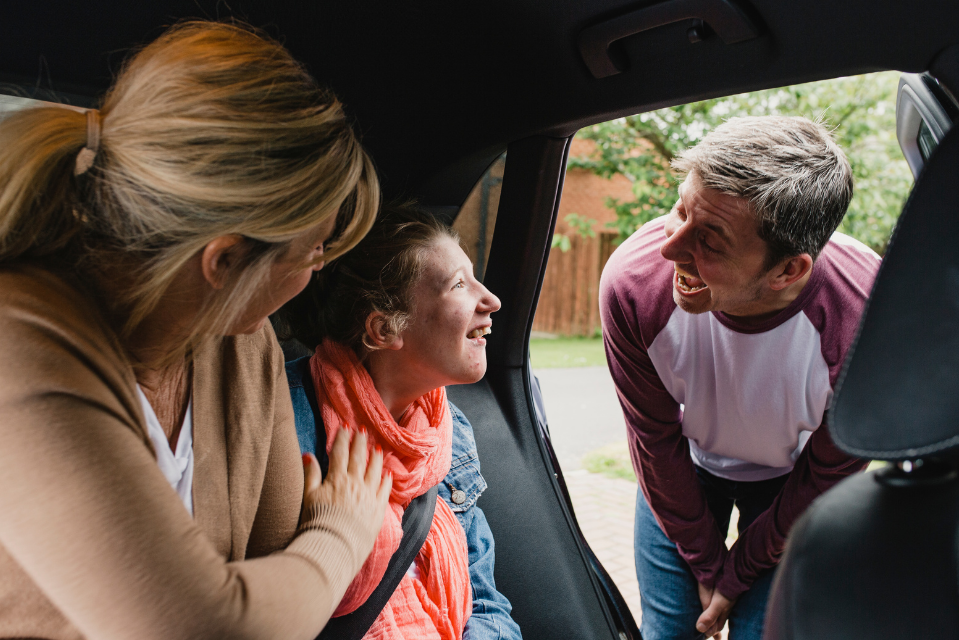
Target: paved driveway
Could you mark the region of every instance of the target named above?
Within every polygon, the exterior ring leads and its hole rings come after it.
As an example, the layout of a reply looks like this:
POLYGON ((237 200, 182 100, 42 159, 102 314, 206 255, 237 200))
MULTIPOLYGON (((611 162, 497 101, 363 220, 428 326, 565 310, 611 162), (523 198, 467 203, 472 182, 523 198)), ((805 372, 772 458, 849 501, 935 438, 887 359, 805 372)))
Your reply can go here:
POLYGON ((582 455, 597 448, 626 440, 625 424, 612 380, 606 367, 580 367, 576 368, 554 368, 533 370, 540 381, 553 446, 564 472, 580 469, 582 455))

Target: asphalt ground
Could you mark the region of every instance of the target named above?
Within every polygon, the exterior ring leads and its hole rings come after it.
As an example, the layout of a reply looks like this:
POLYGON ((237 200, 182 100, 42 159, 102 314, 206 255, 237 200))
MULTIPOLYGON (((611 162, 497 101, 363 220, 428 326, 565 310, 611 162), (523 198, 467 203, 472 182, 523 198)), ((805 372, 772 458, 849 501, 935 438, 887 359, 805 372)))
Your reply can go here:
POLYGON ((611 443, 626 441, 626 427, 612 380, 606 367, 579 367, 534 369, 534 374, 540 381, 552 443, 564 474, 582 468, 582 455, 611 443))

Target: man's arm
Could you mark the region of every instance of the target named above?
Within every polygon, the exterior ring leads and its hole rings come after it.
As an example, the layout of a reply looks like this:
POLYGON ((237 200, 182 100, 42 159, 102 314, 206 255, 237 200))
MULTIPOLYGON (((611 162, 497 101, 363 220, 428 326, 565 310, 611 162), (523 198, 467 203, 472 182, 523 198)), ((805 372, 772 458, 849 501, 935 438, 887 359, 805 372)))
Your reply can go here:
POLYGON ((601 299, 604 341, 609 368, 615 384, 626 422, 633 465, 642 491, 653 513, 669 539, 676 543, 679 551, 701 584, 710 589, 714 587, 721 573, 726 554, 724 540, 708 507, 693 466, 687 439, 682 434, 680 406, 666 390, 635 330, 635 322, 624 313, 614 292, 606 290, 601 299))
POLYGON ((833 443, 824 422, 809 439, 786 483, 772 505, 742 532, 726 558, 721 579, 716 588, 728 598, 734 599, 749 588, 759 574, 777 564, 785 548, 786 538, 791 527, 814 499, 846 477, 865 468, 869 461, 852 457, 838 450, 833 443))

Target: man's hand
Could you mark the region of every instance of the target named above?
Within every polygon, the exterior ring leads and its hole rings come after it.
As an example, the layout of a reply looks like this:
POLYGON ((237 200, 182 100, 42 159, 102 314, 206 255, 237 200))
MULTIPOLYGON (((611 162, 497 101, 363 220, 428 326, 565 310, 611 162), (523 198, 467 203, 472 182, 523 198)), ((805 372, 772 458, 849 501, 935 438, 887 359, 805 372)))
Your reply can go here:
POLYGON ((718 640, 735 601, 728 599, 717 590, 707 588, 699 583, 699 597, 704 610, 696 624, 697 631, 703 633, 706 638, 714 638, 718 640))
POLYGON ((702 607, 704 611, 708 608, 711 601, 714 590, 706 587, 702 584, 697 582, 699 597, 702 607))

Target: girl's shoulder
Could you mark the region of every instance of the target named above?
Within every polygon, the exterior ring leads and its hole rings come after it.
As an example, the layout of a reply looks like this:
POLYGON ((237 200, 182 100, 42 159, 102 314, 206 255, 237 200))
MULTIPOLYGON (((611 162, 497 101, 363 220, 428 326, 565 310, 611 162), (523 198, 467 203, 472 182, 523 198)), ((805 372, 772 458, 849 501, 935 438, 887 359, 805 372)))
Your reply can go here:
POLYGON ((453 426, 452 449, 452 460, 450 472, 440 485, 440 494, 447 502, 453 511, 458 514, 466 511, 475 505, 477 499, 488 486, 480 471, 480 464, 472 425, 460 409, 451 402, 449 403, 453 426))

